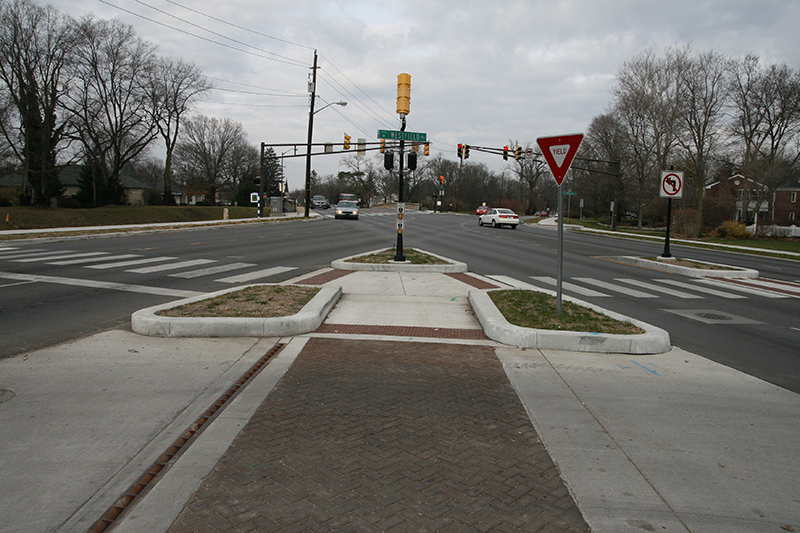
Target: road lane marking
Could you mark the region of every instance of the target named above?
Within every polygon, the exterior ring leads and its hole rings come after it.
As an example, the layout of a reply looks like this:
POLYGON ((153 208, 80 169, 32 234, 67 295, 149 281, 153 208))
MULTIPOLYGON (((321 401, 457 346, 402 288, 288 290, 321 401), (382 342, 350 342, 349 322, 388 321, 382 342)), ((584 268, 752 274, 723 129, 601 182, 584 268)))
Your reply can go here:
POLYGON ((694 285, 692 284, 671 279, 655 279, 655 281, 680 287, 707 294, 729 299, 743 299, 748 297, 742 295, 721 291, 708 287, 694 285))
POLYGON ((642 288, 665 294, 683 299, 701 299, 703 296, 698 295, 663 287, 639 280, 626 278, 615 278, 615 281, 617 281, 633 285, 642 288))
POLYGON ((126 270, 126 272, 142 274, 146 274, 170 270, 174 270, 216 262, 216 260, 208 259, 197 259, 195 260, 188 260, 175 263, 171 263, 126 270))
MULTIPOLYGON (((574 292, 583 296, 596 297, 610 297, 610 295, 571 283, 562 280, 562 288, 572 292, 574 292)), ((542 282, 555 287, 557 286, 557 279, 550 277, 543 276, 539 277, 530 276, 535 280, 542 282)))
POLYGON ((95 257, 62 261, 53 262, 47 264, 63 266, 64 265, 70 265, 104 261, 110 261, 134 258, 142 256, 135 254, 124 254, 116 256, 109 256, 95 257))
POLYGON ((296 269, 296 267, 285 267, 280 266, 266 269, 252 272, 215 280, 216 282, 233 283, 237 283, 251 281, 257 279, 271 276, 296 269))
POLYGON ((119 268, 141 264, 160 262, 179 259, 179 258, 162 256, 163 257, 146 258, 120 262, 117 262, 99 265, 93 265, 84 267, 84 268, 99 269, 119 268))
POLYGON ((83 253, 72 253, 59 256, 51 256, 16 259, 11 260, 11 262, 27 263, 28 262, 43 262, 48 261, 61 260, 99 256, 108 254, 110 252, 85 252, 83 253))
POLYGON ((180 273, 170 274, 170 277, 189 279, 216 274, 223 272, 256 266, 256 264, 246 263, 231 263, 202 269, 180 273))
POLYGON ((609 290, 622 293, 635 298, 655 298, 658 296, 626 287, 617 285, 607 282, 590 278, 582 278, 571 278, 586 284, 597 286, 609 290))
POLYGON ((105 289, 164 296, 170 296, 184 298, 205 294, 201 292, 182 290, 178 290, 161 287, 150 287, 146 286, 89 280, 52 276, 19 274, 6 272, 0 272, 0 278, 18 281, 37 282, 93 288, 105 289))

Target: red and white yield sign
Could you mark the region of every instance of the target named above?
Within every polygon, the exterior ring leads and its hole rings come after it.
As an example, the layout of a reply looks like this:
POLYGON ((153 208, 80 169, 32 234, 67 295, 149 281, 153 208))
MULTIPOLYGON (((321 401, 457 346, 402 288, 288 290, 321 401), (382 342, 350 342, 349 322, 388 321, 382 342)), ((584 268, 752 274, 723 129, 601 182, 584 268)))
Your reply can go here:
POLYGON ((661 182, 659 192, 659 196, 662 198, 675 198, 680 199, 682 198, 683 184, 684 173, 680 171, 662 171, 661 176, 661 182))
POLYGON ((573 160, 583 139, 583 134, 567 134, 557 136, 537 138, 537 142, 543 154, 558 185, 561 186, 563 180, 570 167, 573 160))

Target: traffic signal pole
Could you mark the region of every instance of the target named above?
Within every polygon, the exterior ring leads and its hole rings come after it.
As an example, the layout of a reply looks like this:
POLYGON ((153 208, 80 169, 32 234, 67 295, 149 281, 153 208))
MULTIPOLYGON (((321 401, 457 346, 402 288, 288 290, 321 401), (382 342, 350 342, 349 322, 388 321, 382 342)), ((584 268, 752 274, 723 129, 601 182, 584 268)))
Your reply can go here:
MULTIPOLYGON (((404 164, 404 145, 405 141, 401 139, 400 141, 399 154, 399 184, 398 203, 404 203, 404 164)), ((403 249, 403 229, 398 228, 397 232, 396 253, 393 261, 405 262, 406 260, 403 249)), ((401 127, 400 131, 405 131, 406 125, 406 115, 401 113, 401 127)), ((398 218, 404 214, 398 214, 398 218)))

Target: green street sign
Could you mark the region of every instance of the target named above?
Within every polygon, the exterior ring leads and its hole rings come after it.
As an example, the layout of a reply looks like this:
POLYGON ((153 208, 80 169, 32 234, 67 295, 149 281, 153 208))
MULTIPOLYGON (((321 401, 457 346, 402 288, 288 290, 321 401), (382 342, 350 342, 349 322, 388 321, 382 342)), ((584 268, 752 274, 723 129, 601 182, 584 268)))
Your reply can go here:
POLYGON ((427 142, 427 134, 425 133, 391 130, 378 130, 378 139, 399 140, 417 142, 427 142))

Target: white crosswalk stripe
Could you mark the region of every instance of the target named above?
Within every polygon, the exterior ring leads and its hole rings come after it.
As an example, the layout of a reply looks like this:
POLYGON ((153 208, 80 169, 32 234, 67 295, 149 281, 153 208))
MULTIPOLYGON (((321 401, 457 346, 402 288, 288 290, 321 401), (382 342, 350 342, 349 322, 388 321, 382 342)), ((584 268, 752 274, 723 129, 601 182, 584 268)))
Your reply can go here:
POLYGON ((216 262, 215 260, 207 259, 196 259, 194 260, 189 260, 152 266, 126 270, 126 272, 141 274, 146 274, 191 267, 216 262))
POLYGON ((162 257, 145 258, 119 262, 116 262, 98 265, 91 265, 83 268, 100 269, 123 268, 129 266, 174 260, 179 259, 175 257, 161 256, 162 257))
MULTIPOLYGON (((530 284, 512 277, 501 275, 488 275, 487 277, 493 280, 506 285, 516 288, 534 290, 541 291, 541 288, 530 284)), ((547 292, 553 292, 548 290, 547 290, 547 292)))
POLYGON ((296 269, 296 267, 287 267, 279 266, 266 269, 215 280, 216 282, 231 283, 240 283, 268 277, 278 274, 296 269))
POLYGON ((671 279, 655 279, 654 281, 688 289, 702 293, 729 299, 739 299, 746 298, 746 296, 735 294, 714 289, 709 287, 694 285, 692 284, 671 279))
POLYGON ((728 290, 732 290, 742 292, 748 294, 756 295, 768 298, 789 298, 789 295, 777 293, 767 290, 740 285, 734 282, 728 281, 721 281, 713 279, 703 278, 698 278, 697 282, 711 285, 728 290))
POLYGON ((170 277, 174 277, 187 279, 191 279, 204 276, 217 274, 234 270, 256 266, 256 264, 248 263, 230 263, 202 269, 179 273, 170 274, 170 277))
MULTIPOLYGON (((610 297, 610 295, 574 284, 562 280, 562 289, 579 294, 583 296, 598 297, 610 297)), ((556 278, 542 276, 542 277, 532 277, 532 279, 545 283, 554 287, 558 286, 556 278)))
POLYGON ((141 255, 135 254, 123 254, 121 255, 111 256, 107 255, 98 257, 93 257, 52 262, 47 264, 63 266, 80 264, 105 261, 116 261, 126 259, 141 257, 141 255))
POLYGON ((84 252, 82 253, 73 253, 57 256, 33 257, 34 258, 28 257, 20 259, 14 259, 10 261, 23 263, 32 262, 48 262, 56 260, 63 260, 81 258, 101 256, 108 255, 108 252, 84 252))
POLYGON ((44 257, 53 256, 57 256, 58 254, 71 253, 76 252, 72 250, 65 250, 47 251, 39 249, 31 249, 23 252, 19 251, 16 251, 5 254, 0 254, 0 259, 11 260, 22 258, 44 257))
POLYGON ((611 291, 623 293, 623 294, 637 298, 654 298, 658 296, 640 291, 627 287, 618 285, 608 282, 591 278, 586 278, 580 277, 578 278, 571 278, 573 279, 589 285, 597 286, 611 291))
POLYGON ((702 296, 659 286, 654 284, 639 280, 626 278, 615 278, 615 281, 625 283, 653 291, 662 293, 683 299, 700 299, 704 297, 702 296))

